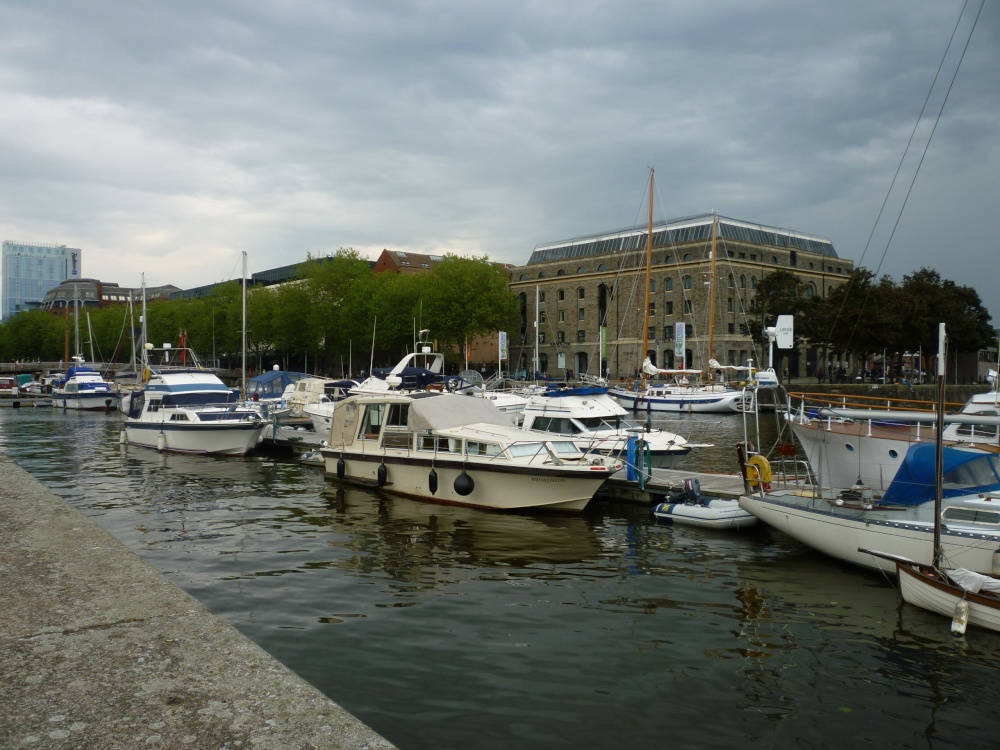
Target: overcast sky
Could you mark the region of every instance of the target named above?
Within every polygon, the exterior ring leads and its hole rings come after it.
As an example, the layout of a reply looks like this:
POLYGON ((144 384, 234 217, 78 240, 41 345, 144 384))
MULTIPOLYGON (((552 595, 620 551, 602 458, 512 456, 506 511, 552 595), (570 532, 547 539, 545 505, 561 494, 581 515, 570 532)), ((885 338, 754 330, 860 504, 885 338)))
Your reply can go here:
POLYGON ((0 238, 83 248, 83 275, 128 286, 170 284, 186 288, 237 277, 241 250, 247 250, 252 273, 351 246, 373 260, 382 249, 489 256, 493 260, 524 265, 537 244, 642 224, 649 167, 657 168, 656 220, 709 212, 828 237, 840 256, 897 279, 927 265, 958 284, 974 287, 1000 327, 1000 1, 988 0, 969 36, 983 0, 854 0, 610 1, 342 0, 0 1, 0 238), (929 93, 927 108, 880 223, 877 217, 929 93), (899 211, 920 159, 924 158, 904 212, 899 211), (952 51, 930 90, 953 32, 952 51), (925 157, 924 150, 947 93, 947 100, 925 157))

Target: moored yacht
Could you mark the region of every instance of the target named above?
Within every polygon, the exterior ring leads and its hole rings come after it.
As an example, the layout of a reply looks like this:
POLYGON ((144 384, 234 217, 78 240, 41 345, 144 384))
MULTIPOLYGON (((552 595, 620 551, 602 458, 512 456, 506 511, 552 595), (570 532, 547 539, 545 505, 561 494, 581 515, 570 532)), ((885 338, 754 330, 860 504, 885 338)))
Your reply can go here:
POLYGON ((93 368, 85 365, 82 357, 76 356, 72 358, 74 364, 68 368, 66 375, 52 391, 52 405, 57 408, 92 411, 112 411, 119 407, 121 397, 103 377, 93 368))
POLYGON ((674 433, 658 429, 645 429, 640 423, 628 418, 627 411, 608 395, 608 388, 600 386, 553 387, 529 396, 523 410, 523 428, 557 434, 573 438, 583 452, 618 457, 626 456, 630 435, 641 436, 649 450, 653 468, 669 468, 693 449, 686 439, 674 433))
MULTIPOLYGON (((257 409, 240 405, 237 395, 212 372, 201 367, 193 353, 187 350, 183 366, 146 364, 151 375, 143 389, 132 392, 128 398, 123 430, 128 443, 172 452, 229 455, 243 455, 256 446, 266 423, 257 409)), ((155 350, 147 344, 147 354, 151 355, 156 351, 173 352, 179 359, 182 355, 180 350, 155 350)))
POLYGON ((327 474, 342 481, 435 502, 501 510, 544 509, 578 511, 586 506, 601 485, 622 463, 602 457, 585 455, 570 438, 526 432, 484 399, 440 391, 389 392, 352 395, 336 405, 326 447, 321 450, 327 474))

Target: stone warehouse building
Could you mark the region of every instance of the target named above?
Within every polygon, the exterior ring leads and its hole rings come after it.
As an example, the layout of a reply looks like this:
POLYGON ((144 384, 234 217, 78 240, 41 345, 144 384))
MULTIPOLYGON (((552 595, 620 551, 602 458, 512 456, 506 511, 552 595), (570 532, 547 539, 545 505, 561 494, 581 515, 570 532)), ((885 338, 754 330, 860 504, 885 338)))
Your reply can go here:
MULTIPOLYGON (((793 272, 805 286, 807 296, 822 295, 845 281, 853 269, 853 262, 839 258, 830 240, 807 234, 719 216, 715 242, 717 250, 713 281, 711 256, 713 213, 653 224, 648 341, 648 354, 659 368, 706 368, 710 337, 714 359, 725 365, 745 364, 752 357, 757 365, 767 352, 754 353, 747 326, 755 312, 752 304, 757 286, 767 275, 779 269, 793 272), (715 292, 714 315, 709 307, 711 284, 715 292)), ((537 308, 537 369, 551 376, 609 373, 614 377, 629 377, 642 362, 645 291, 647 230, 646 226, 537 246, 526 265, 512 269, 509 288, 519 296, 521 315, 520 331, 511 340, 511 369, 533 371, 535 356, 537 308)), ((791 375, 814 375, 820 365, 813 350, 788 353, 791 375)))

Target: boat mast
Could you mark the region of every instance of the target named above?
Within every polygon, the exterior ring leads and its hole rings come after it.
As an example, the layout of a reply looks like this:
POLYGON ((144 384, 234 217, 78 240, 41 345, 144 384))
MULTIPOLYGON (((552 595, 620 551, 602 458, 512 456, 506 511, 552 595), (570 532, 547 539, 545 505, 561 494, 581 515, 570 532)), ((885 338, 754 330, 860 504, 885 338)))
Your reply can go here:
POLYGON ((643 330, 643 347, 640 355, 642 384, 644 388, 647 375, 644 368, 645 359, 648 355, 648 342, 651 272, 653 233, 653 205, 655 168, 651 168, 650 173, 648 217, 648 228, 646 248, 645 300, 644 308, 645 312, 643 330))
POLYGON ((74 356, 79 357, 80 355, 79 320, 79 304, 78 289, 76 285, 74 285, 74 325, 75 329, 74 333, 75 337, 74 344, 74 356))
POLYGON ((535 337, 533 364, 534 371, 532 379, 536 380, 539 373, 539 286, 536 282, 535 297, 535 319, 534 323, 535 333, 535 337))
POLYGON ((246 341, 247 333, 247 253, 243 250, 242 255, 242 328, 241 357, 242 361, 241 386, 241 399, 247 398, 246 373, 246 353, 247 345, 246 341))
POLYGON ((718 220, 716 211, 713 211, 713 218, 711 234, 710 269, 708 344, 708 356, 705 365, 709 381, 713 380, 710 362, 714 357, 714 334, 715 302, 716 274, 716 249, 718 220))
POLYGON ((943 466, 943 442, 945 395, 946 347, 947 337, 945 331, 945 323, 941 322, 939 326, 938 337, 939 342, 938 367, 938 383, 936 415, 935 458, 935 494, 933 544, 933 554, 932 561, 935 568, 939 568, 942 560, 941 538, 942 528, 943 466))

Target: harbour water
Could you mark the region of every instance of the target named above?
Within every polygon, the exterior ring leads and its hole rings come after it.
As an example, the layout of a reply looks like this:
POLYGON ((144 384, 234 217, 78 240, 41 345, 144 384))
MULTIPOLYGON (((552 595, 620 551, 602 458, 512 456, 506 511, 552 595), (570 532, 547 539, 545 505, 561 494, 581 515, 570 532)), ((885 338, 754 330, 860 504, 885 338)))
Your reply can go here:
MULTIPOLYGON (((118 416, 42 409, 0 410, 0 450, 256 642, 401 748, 634 747, 731 748, 738 743, 767 748, 876 747, 993 748, 1000 723, 1000 635, 972 630, 961 640, 952 639, 946 619, 902 604, 887 579, 838 564, 766 529, 721 533, 655 524, 646 507, 600 504, 580 516, 508 515, 423 504, 337 486, 318 469, 273 456, 219 459, 168 455, 120 444, 118 416)), ((741 419, 692 417, 668 423, 694 441, 716 444, 689 457, 688 469, 735 471, 734 444, 743 437, 741 419)))

